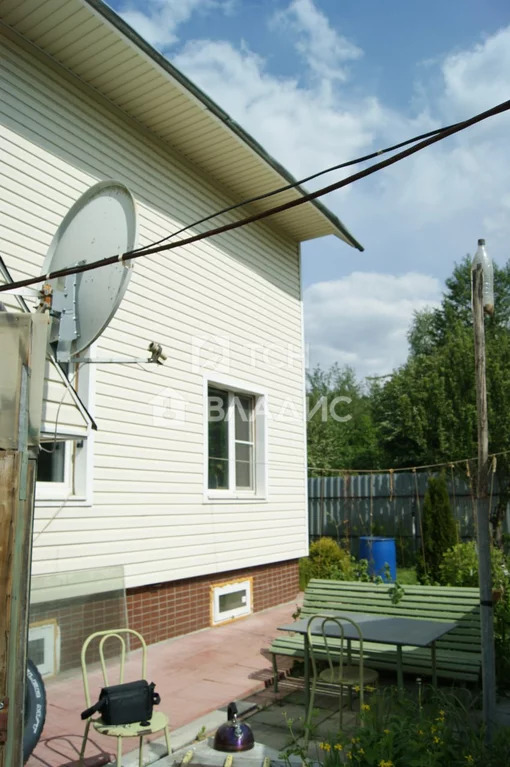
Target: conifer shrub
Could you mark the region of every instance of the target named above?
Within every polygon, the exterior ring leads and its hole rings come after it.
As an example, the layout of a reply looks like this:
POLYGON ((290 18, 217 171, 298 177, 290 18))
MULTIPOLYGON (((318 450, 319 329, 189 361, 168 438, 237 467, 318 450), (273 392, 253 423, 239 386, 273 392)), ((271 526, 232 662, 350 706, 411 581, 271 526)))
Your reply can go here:
POLYGON ((424 499, 422 513, 422 522, 423 544, 422 549, 417 559, 417 572, 418 580, 422 583, 438 583, 441 578, 440 566, 445 552, 457 543, 457 532, 448 494, 445 476, 430 477, 424 499))

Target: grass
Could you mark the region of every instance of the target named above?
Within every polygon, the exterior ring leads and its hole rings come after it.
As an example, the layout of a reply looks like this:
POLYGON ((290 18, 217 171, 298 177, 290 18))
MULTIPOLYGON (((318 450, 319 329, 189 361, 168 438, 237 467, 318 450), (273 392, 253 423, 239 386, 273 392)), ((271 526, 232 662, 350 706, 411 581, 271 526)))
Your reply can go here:
POLYGON ((418 583, 415 567, 397 567, 397 579, 400 584, 405 585, 413 585, 418 583))

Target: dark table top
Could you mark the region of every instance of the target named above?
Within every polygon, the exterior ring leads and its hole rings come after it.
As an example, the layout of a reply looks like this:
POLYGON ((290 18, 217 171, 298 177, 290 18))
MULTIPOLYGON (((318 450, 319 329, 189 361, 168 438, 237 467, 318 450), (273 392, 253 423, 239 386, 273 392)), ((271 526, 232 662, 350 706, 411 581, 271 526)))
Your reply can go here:
MULTIPOLYGON (((342 613, 331 613, 332 617, 340 618, 344 616, 353 620, 359 625, 364 641, 383 643, 403 646, 408 645, 420 647, 427 647, 446 633, 456 627, 457 623, 403 617, 383 616, 359 612, 344 612, 342 613)), ((309 618, 302 618, 295 622, 278 627, 279 630, 306 634, 309 618)), ((346 621, 343 624, 345 639, 358 639, 358 633, 350 623, 346 621)), ((325 634, 332 637, 339 636, 339 630, 336 624, 329 622, 326 626, 325 634)), ((321 628, 322 618, 314 619, 312 626, 312 634, 321 634, 321 628)))

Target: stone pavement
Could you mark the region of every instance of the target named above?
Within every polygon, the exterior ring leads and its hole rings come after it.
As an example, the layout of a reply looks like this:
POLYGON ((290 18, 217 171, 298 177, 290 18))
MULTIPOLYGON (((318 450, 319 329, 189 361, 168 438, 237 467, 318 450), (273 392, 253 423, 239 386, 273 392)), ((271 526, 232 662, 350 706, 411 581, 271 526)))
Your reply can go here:
MULTIPOLYGON (((242 700, 257 692, 270 698, 273 693, 265 686, 273 679, 270 655, 264 651, 277 633, 277 626, 290 622, 297 602, 291 602, 221 626, 207 629, 149 646, 147 678, 154 682, 161 697, 160 710, 169 715, 172 748, 179 748, 179 738, 189 743, 203 726, 207 731, 218 726, 225 718, 226 707, 231 700, 242 700)), ((48 701, 47 717, 41 740, 27 763, 27 767, 73 767, 77 765, 83 731, 80 713, 85 707, 81 672, 77 670, 45 681, 48 701)), ((86 751, 86 767, 98 767, 107 763, 115 750, 115 739, 92 733, 86 751)), ((135 650, 130 656, 126 669, 126 680, 140 678, 140 652, 135 650)), ((103 685, 100 673, 97 669, 91 676, 90 687, 92 695, 97 694, 103 685)), ((136 738, 124 742, 125 754, 137 747, 136 738)), ((152 754, 153 759, 163 754, 157 745, 152 754)), ((147 759, 150 751, 147 747, 147 759)))

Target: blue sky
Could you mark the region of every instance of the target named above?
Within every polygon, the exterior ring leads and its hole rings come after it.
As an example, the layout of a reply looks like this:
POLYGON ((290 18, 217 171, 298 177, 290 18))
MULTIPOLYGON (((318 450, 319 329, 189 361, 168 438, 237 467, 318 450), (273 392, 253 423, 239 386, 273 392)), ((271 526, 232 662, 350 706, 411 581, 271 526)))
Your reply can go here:
MULTIPOLYGON (((470 116, 510 98, 510 5, 507 0, 430 0, 427 4, 400 0, 132 0, 110 0, 110 6, 250 132, 275 157, 299 177, 420 133, 470 116)), ((414 311, 439 301, 444 280, 456 262, 476 248, 476 238, 484 236, 493 259, 502 264, 510 257, 510 114, 505 114, 468 130, 382 172, 323 199, 367 249, 361 254, 332 237, 303 244, 303 275, 306 332, 310 365, 350 364, 360 376, 387 373, 406 359, 406 333, 414 311)))

